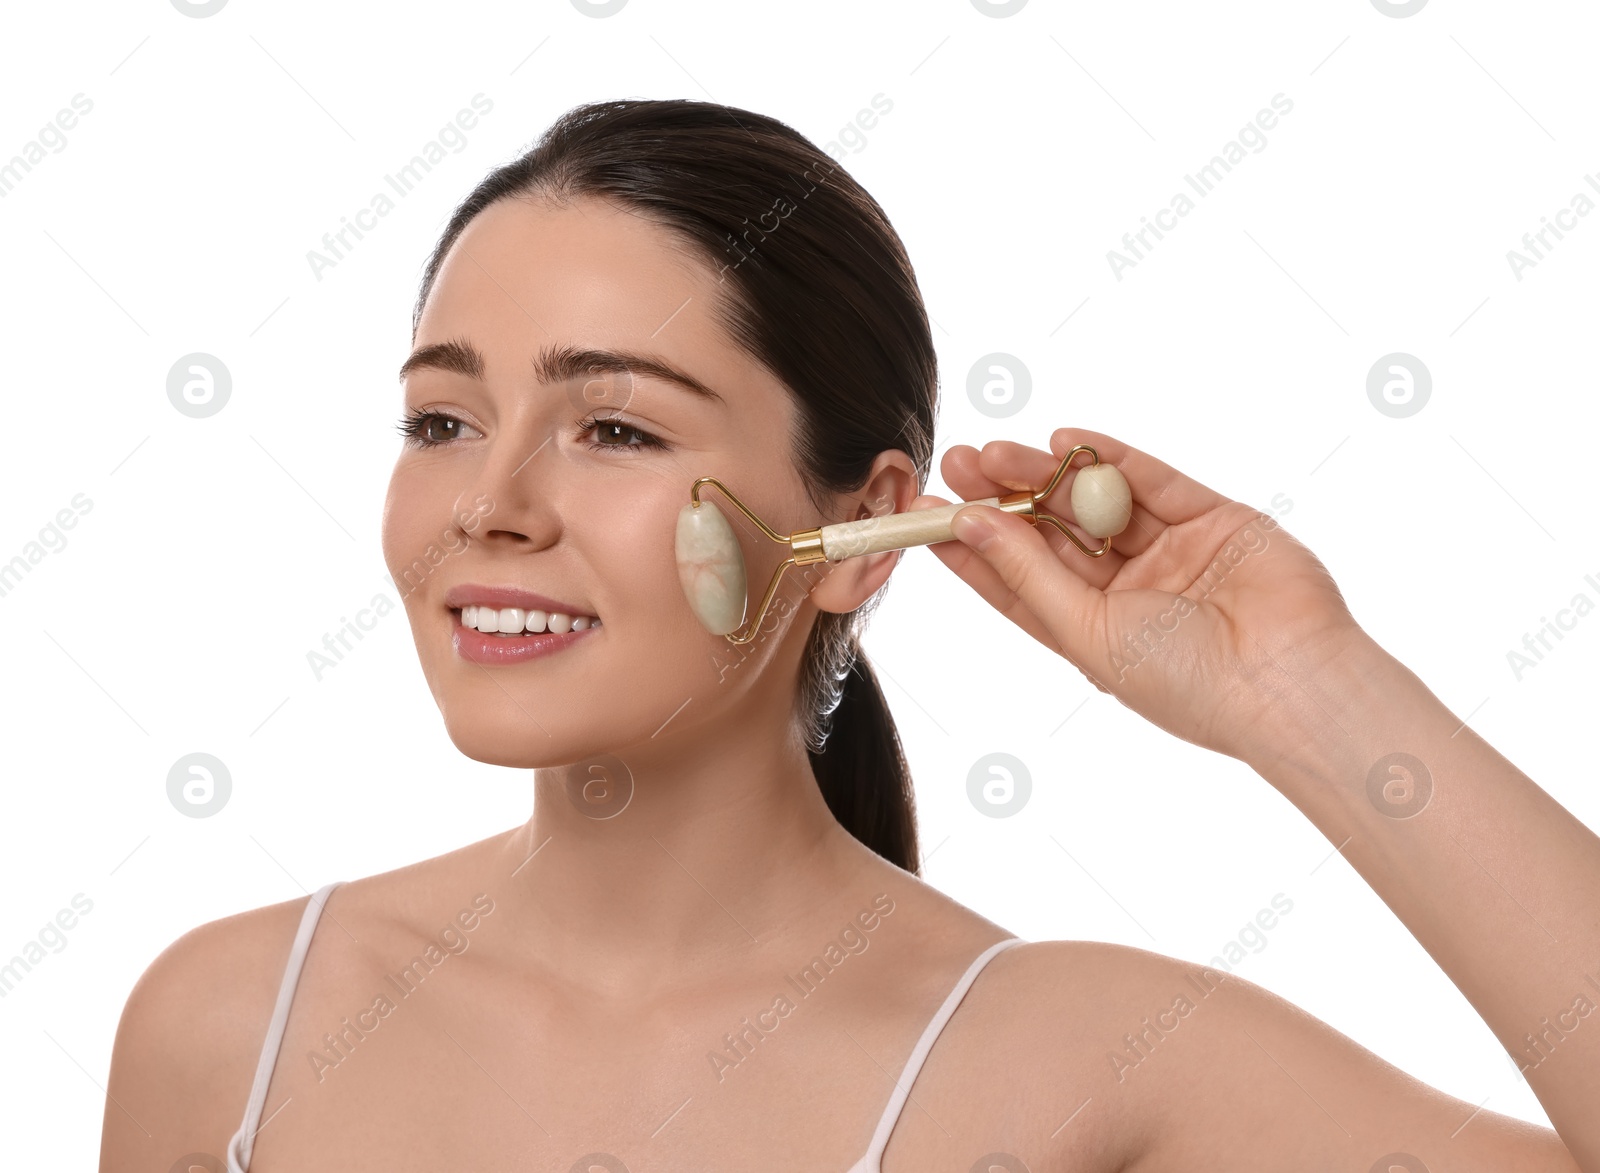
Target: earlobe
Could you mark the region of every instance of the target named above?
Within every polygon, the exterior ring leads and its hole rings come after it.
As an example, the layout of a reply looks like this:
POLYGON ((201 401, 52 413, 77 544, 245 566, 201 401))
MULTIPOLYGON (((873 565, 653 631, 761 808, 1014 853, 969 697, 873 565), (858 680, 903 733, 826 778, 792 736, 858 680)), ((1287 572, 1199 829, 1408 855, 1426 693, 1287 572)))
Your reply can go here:
POLYGON ((848 612, 859 608, 879 590, 897 565, 903 549, 851 558, 827 564, 826 576, 809 592, 809 601, 820 610, 830 612, 848 612))

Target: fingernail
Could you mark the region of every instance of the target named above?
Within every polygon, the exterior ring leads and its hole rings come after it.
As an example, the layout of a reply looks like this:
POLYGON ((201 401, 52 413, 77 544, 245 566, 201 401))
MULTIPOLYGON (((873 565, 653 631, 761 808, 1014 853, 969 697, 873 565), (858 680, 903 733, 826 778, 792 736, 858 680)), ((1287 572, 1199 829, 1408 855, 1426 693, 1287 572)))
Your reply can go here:
POLYGON ((957 539, 980 552, 986 549, 997 537, 996 531, 975 509, 957 514, 952 521, 952 532, 957 539))

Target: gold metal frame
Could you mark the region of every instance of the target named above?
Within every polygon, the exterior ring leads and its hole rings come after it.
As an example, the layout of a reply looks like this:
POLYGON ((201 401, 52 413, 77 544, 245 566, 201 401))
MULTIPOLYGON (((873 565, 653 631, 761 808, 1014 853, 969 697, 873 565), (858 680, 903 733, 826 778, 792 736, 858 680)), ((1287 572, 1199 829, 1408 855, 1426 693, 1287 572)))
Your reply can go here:
MULTIPOLYGON (((776 567, 754 619, 745 625, 745 635, 730 633, 724 637, 732 644, 741 645, 751 642, 756 634, 785 571, 791 566, 807 565, 827 561, 823 546, 820 527, 800 531, 788 536, 777 533, 752 512, 717 478, 705 475, 691 485, 692 507, 699 508, 701 485, 713 485, 771 540, 791 547, 792 554, 776 567)), ((1100 464, 1097 452, 1089 445, 1077 445, 1067 453, 1044 488, 1036 491, 1024 490, 1001 496, 998 507, 1035 525, 1042 521, 1051 524, 1070 540, 1081 552, 1090 557, 1101 557, 1111 549, 1111 538, 1104 538, 1100 549, 1090 549, 1068 529, 1064 521, 1040 509, 1038 504, 1053 492, 1079 452, 1088 452, 1092 459, 1083 469, 1100 464)))

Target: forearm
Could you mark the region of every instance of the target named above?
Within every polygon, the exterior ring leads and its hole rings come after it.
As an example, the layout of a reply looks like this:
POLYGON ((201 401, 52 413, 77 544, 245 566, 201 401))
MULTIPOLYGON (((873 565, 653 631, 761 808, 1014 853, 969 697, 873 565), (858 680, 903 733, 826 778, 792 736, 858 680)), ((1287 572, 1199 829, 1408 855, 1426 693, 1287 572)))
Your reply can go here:
POLYGON ((1280 656, 1270 725, 1262 728, 1248 763, 1309 817, 1389 906, 1456 984, 1517 1062, 1561 1137, 1583 1168, 1600 1169, 1600 916, 1600 839, 1460 720, 1405 666, 1362 635, 1341 660, 1314 672, 1280 656), (1405 770, 1383 768, 1400 753, 1421 764, 1409 784, 1405 770))

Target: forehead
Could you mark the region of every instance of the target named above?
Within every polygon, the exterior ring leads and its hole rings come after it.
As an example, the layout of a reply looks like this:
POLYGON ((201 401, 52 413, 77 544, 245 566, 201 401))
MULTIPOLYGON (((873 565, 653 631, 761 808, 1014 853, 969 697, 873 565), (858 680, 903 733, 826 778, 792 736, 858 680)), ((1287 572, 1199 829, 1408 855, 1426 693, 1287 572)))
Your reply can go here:
MULTIPOLYGON (((731 339, 719 316, 729 287, 718 283, 718 268, 671 230, 610 200, 583 199, 562 207, 531 199, 505 199, 483 210, 462 232, 442 263, 417 327, 413 350, 454 341, 468 342, 483 356, 482 375, 488 386, 514 392, 528 385, 536 356, 555 347, 649 355, 715 391, 722 404, 658 386, 656 380, 641 378, 627 407, 673 432, 680 446, 752 454, 789 468, 799 408, 784 381, 731 339)), ((415 386, 435 385, 426 374, 415 386)))
POLYGON ((733 349, 715 313, 721 291, 712 265, 692 254, 687 243, 665 227, 613 201, 587 198, 558 206, 532 197, 500 200, 474 218, 452 246, 440 268, 418 324, 418 345, 468 333, 487 354, 491 368, 508 353, 519 361, 549 342, 650 350, 702 362, 733 349))

